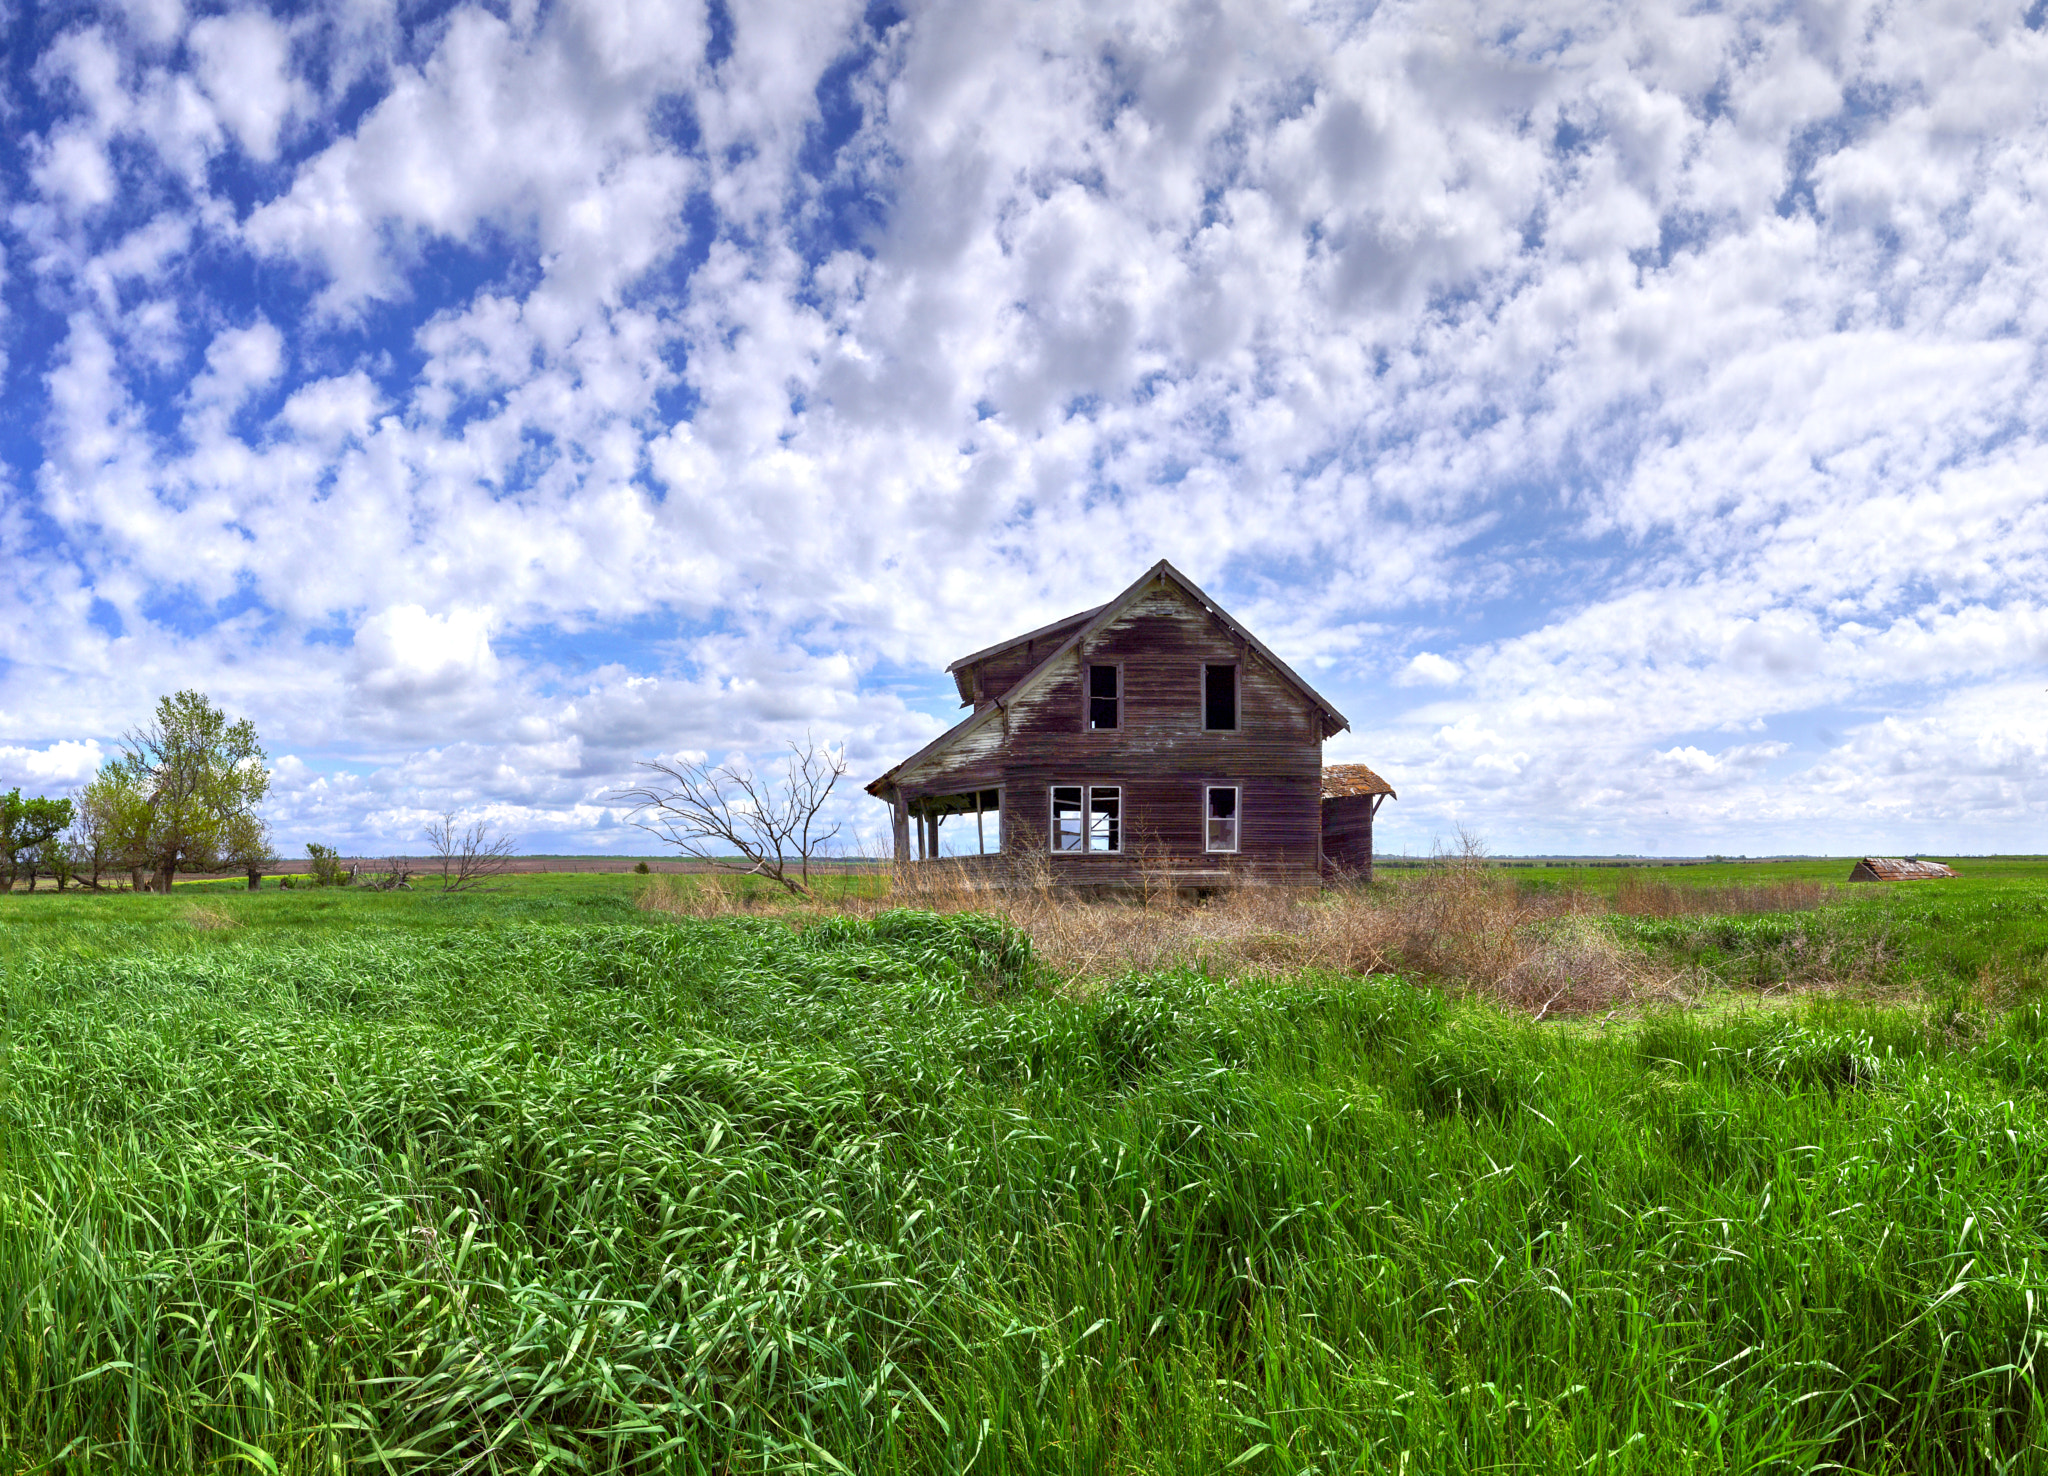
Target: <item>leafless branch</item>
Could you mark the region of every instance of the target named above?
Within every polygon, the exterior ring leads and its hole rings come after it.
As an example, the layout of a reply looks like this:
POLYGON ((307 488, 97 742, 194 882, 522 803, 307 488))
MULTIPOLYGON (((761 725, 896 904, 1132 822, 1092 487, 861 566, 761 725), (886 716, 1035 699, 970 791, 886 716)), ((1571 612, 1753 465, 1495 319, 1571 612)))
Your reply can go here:
POLYGON ((415 873, 412 858, 395 854, 379 862, 375 870, 365 874, 360 884, 367 890, 410 890, 415 873))
POLYGON ((443 894, 475 890, 505 872, 515 852, 516 838, 495 831, 482 819, 458 829, 454 812, 447 812, 425 829, 443 894))
POLYGON ((757 777, 750 768, 676 760, 653 760, 639 764, 656 776, 642 785, 613 793, 612 799, 633 802, 633 824, 686 854, 732 873, 763 876, 798 896, 811 896, 811 861, 826 854, 841 829, 838 823, 827 824, 822 815, 838 779, 848 771, 844 749, 818 744, 808 733, 802 743, 790 742, 790 756, 779 779, 757 777))

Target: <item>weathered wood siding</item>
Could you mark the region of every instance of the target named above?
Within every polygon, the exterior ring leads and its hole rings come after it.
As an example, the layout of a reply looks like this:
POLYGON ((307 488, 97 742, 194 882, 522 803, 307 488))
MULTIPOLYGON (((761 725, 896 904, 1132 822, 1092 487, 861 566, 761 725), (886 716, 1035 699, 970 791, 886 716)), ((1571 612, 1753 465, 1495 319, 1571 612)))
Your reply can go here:
POLYGON ((1002 782, 1012 814, 1004 834, 1011 849, 1046 847, 1051 785, 1059 783, 1122 783, 1126 848, 1121 856, 1054 854, 1050 862, 1062 880, 1128 880, 1149 864, 1278 875, 1314 875, 1320 858, 1321 729, 1319 712, 1294 687, 1175 587, 1161 581, 1066 659, 1052 681, 1010 703, 1002 782), (1081 672, 1087 664, 1110 662, 1123 666, 1123 707, 1119 729, 1093 732, 1085 727, 1081 672), (1203 729, 1202 667, 1210 662, 1240 664, 1239 728, 1231 733, 1203 729), (1203 789, 1211 783, 1240 785, 1240 850, 1233 854, 1204 851, 1203 789))
POLYGON ((979 680, 979 700, 984 702, 997 700, 1007 694, 1011 688, 1086 624, 1087 616, 1078 616, 1027 641, 1018 642, 957 673, 963 700, 974 701, 975 681, 979 680))
POLYGON ((899 777, 898 783, 905 797, 989 787, 1000 784, 1003 765, 1004 726, 1001 714, 994 714, 981 726, 899 777))
POLYGON ((1322 800, 1322 845, 1325 862, 1330 868, 1371 880, 1373 864, 1373 820, 1379 796, 1359 795, 1322 800))

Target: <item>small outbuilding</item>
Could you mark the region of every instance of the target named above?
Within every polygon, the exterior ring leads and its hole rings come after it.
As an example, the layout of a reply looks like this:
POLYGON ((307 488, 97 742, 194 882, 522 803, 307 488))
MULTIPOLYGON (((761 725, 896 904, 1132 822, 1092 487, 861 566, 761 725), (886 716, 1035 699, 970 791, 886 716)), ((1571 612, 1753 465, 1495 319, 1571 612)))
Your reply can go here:
POLYGON ((1322 855, 1325 874, 1371 881, 1373 873, 1373 821, 1381 805, 1388 799, 1398 797, 1390 784, 1365 764, 1326 765, 1322 772, 1322 855))
POLYGON ((1863 857, 1853 868, 1849 878, 1851 882, 1866 881, 1892 881, 1953 878, 1958 874, 1945 864, 1912 858, 1863 857))

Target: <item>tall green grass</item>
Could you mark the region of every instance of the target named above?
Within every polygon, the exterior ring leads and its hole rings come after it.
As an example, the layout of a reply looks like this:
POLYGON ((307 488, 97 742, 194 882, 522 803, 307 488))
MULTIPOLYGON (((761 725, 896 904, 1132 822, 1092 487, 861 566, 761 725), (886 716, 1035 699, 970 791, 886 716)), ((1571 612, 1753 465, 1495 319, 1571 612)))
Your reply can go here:
POLYGON ((2036 879, 1988 878, 1847 890, 1845 900, 1811 912, 1665 918, 1613 917, 1606 922, 1621 942, 1673 957, 1719 985, 1746 988, 1815 979, 1950 998, 1968 992, 2009 996, 2048 986, 2048 890, 2036 879))
POLYGON ((1551 1033, 1391 979, 1130 977, 1083 1001, 1041 991, 1026 940, 991 920, 900 912, 817 924, 549 921, 545 910, 480 926, 335 925, 55 932, 13 941, 0 990, 0 1449, 19 1469, 365 1471, 2027 1471, 2043 1466, 2041 1267, 2048 1256, 2048 1023, 2032 1008, 2008 1016, 1840 1007, 1651 1022, 1625 1034, 1551 1033))

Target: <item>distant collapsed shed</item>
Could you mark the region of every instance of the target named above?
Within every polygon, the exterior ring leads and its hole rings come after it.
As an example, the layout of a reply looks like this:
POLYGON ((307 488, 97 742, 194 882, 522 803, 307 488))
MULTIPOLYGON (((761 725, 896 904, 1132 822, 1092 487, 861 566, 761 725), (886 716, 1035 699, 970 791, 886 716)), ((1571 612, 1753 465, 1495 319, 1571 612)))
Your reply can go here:
POLYGON ((946 861, 996 882, 1028 859, 1027 875, 1046 873, 1060 883, 1093 887, 1169 884, 1199 890, 1250 880, 1312 881, 1331 872, 1370 877, 1372 816, 1393 788, 1361 765, 1322 767, 1322 743, 1350 725, 1341 713, 1245 627, 1170 564, 1162 560, 1109 602, 963 657, 948 668, 970 713, 959 724, 866 786, 890 807, 898 860, 946 861), (967 829, 966 855, 946 856, 939 832, 948 819, 967 829))
POLYGON ((1941 863, 1908 858, 1864 857, 1854 866, 1849 881, 1889 881, 1952 878, 1958 875, 1953 869, 1941 863))

